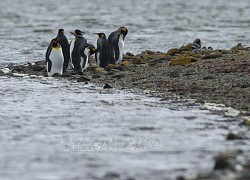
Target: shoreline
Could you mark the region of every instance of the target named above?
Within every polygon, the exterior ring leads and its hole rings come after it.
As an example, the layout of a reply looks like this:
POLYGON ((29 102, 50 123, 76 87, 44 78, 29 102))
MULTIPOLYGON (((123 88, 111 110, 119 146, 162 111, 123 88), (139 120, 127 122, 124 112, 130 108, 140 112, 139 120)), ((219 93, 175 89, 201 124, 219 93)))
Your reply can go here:
MULTIPOLYGON (((90 82, 96 84, 106 84, 112 87, 120 89, 137 89, 141 91, 166 100, 170 99, 175 95, 179 96, 185 99, 195 99, 197 103, 208 103, 223 104, 227 107, 231 107, 240 111, 240 115, 245 116, 250 116, 250 48, 244 48, 238 45, 228 50, 203 50, 196 52, 191 52, 186 45, 178 49, 171 49, 165 53, 149 51, 145 51, 140 54, 136 55, 129 53, 125 55, 122 63, 117 65, 110 65, 104 69, 96 66, 93 58, 90 59, 90 65, 82 75, 76 75, 71 69, 67 69, 65 73, 60 78, 71 80, 75 80, 79 82, 90 82)), ((24 65, 15 65, 11 64, 6 67, 10 69, 10 73, 4 73, 0 71, 0 75, 6 75, 27 74, 33 76, 46 76, 46 67, 44 61, 38 61, 24 65)))
MULTIPOLYGON (((65 73, 58 79, 87 83, 89 82, 95 84, 101 85, 105 88, 130 89, 160 98, 164 101, 172 100, 176 97, 180 97, 181 100, 191 99, 195 101, 190 105, 200 104, 200 106, 229 117, 233 117, 234 121, 238 121, 240 130, 245 127, 249 129, 250 120, 250 48, 244 48, 240 44, 228 50, 203 50, 193 53, 188 45, 180 48, 171 49, 164 53, 162 52, 145 51, 137 55, 126 53, 122 63, 117 65, 110 65, 104 69, 96 66, 93 58, 90 59, 90 65, 82 75, 76 75, 71 69, 67 69, 65 73), (238 110, 236 114, 230 114, 230 108, 238 110), (217 105, 213 107, 213 102, 217 105)), ((185 174, 177 179, 218 179, 231 175, 233 179, 250 178, 249 170, 250 164, 249 158, 249 151, 240 151, 233 151, 220 152, 215 158, 214 165, 214 169, 204 173, 196 172, 193 176, 185 175, 185 174), (245 161, 238 162, 237 158, 244 156, 245 161), (241 167, 241 169, 236 168, 241 167)), ((39 76, 47 76, 45 61, 36 61, 38 62, 23 64, 9 64, 5 70, 0 70, 0 76, 10 76, 21 77, 26 74, 31 78, 35 78, 39 76)), ((224 141, 249 139, 249 135, 243 136, 239 134, 235 134, 230 132, 224 141)))

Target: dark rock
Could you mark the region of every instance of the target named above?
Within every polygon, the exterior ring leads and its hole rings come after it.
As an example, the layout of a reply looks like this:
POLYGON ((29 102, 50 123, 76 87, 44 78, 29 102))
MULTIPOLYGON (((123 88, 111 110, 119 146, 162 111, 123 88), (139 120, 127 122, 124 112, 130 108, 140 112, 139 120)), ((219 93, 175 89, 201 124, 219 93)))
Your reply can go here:
POLYGON ((228 134, 226 138, 226 140, 240 140, 245 138, 241 135, 237 134, 235 134, 231 132, 231 133, 228 134))
POLYGON ((108 74, 113 75, 117 73, 120 73, 120 70, 118 69, 110 69, 108 72, 108 74))
POLYGON ((15 67, 13 63, 11 63, 7 65, 7 68, 12 69, 16 68, 15 67))
POLYGON ((228 169, 230 166, 230 161, 229 163, 230 157, 230 156, 226 154, 221 154, 216 157, 215 158, 215 164, 214 168, 215 170, 219 170, 228 169))
POLYGON ((37 65, 33 65, 35 66, 32 66, 33 71, 41 71, 45 69, 45 66, 37 65))
POLYGON ((248 161, 244 166, 241 174, 239 178, 237 179, 242 180, 249 180, 250 178, 250 162, 248 159, 248 161))
POLYGON ((98 78, 100 78, 102 76, 98 73, 94 74, 92 76, 93 79, 98 78))
POLYGON ((184 75, 194 75, 196 71, 194 70, 196 69, 187 69, 184 75))
POLYGON ((206 76, 202 79, 205 80, 216 79, 215 76, 211 75, 207 75, 209 76, 206 76))
POLYGON ((175 70, 176 71, 172 71, 168 73, 168 76, 172 78, 175 77, 180 77, 180 75, 179 71, 175 70))
POLYGON ((145 53, 151 55, 155 54, 155 52, 150 50, 146 50, 145 53))
POLYGON ((172 56, 173 56, 178 53, 180 53, 180 50, 176 48, 168 50, 166 54, 172 56))
POLYGON ((126 56, 130 56, 131 57, 135 55, 129 52, 128 53, 127 51, 126 56))
POLYGON ((121 73, 116 74, 112 75, 112 78, 124 78, 125 76, 125 74, 121 73))
POLYGON ((213 52, 207 55, 205 55, 200 59, 213 59, 217 58, 222 57, 222 53, 221 53, 217 51, 216 51, 214 52, 213 52))
POLYGON ((62 74, 61 77, 70 77, 71 75, 71 73, 70 72, 66 72, 62 74))
POLYGON ((24 67, 20 65, 20 66, 13 67, 13 71, 11 72, 18 72, 16 73, 23 71, 25 68, 24 67))
POLYGON ((89 78, 85 76, 81 76, 78 80, 77 78, 77 82, 83 82, 90 81, 90 78, 89 78))
POLYGON ((111 86, 107 83, 106 83, 103 88, 104 89, 109 89, 113 87, 111 86))
POLYGON ((180 65, 185 65, 189 64, 193 62, 195 62, 198 60, 196 58, 189 56, 191 57, 187 56, 188 57, 182 56, 184 57, 177 57, 170 62, 169 65, 169 66, 180 65))
POLYGON ((202 99, 198 99, 194 102, 197 103, 204 104, 206 102, 202 99))

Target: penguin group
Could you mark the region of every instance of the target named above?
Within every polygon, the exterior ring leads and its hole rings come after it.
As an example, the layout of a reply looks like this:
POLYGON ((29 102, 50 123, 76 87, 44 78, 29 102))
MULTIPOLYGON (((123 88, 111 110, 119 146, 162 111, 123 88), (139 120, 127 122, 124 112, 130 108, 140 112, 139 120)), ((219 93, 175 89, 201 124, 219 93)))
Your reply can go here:
POLYGON ((98 35, 96 47, 92 44, 88 43, 87 39, 84 36, 85 32, 77 29, 70 33, 75 37, 69 42, 64 32, 64 29, 59 29, 56 37, 52 39, 47 49, 45 57, 46 60, 47 74, 49 77, 56 76, 61 76, 67 69, 69 67, 74 70, 75 73, 81 75, 83 72, 89 65, 89 59, 91 55, 95 54, 96 64, 100 67, 104 68, 111 64, 120 64, 123 58, 124 48, 124 41, 128 31, 127 27, 122 26, 117 31, 111 32, 107 39, 105 34, 101 32, 93 34, 98 35))

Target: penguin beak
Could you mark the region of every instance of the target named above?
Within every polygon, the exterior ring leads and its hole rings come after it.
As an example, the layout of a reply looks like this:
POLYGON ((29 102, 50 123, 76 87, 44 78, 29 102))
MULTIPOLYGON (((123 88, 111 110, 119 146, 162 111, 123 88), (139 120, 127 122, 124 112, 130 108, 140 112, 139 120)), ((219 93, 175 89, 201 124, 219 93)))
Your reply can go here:
POLYGON ((83 34, 87 34, 85 32, 81 31, 79 31, 83 34))
POLYGON ((74 35, 75 35, 75 32, 69 32, 74 35))

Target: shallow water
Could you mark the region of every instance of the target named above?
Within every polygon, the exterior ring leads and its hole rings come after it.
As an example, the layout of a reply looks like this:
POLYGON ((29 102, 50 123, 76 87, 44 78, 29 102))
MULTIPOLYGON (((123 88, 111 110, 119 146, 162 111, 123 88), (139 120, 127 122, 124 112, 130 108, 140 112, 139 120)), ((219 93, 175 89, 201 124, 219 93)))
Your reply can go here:
MULTIPOLYGON (((39 179, 99 179, 112 172, 120 175, 121 179, 132 177, 139 179, 154 179, 173 178, 183 172, 208 169, 213 167, 212 157, 219 151, 235 148, 233 143, 224 141, 228 130, 220 127, 228 127, 227 119, 214 114, 206 110, 201 110, 197 107, 185 107, 163 102, 158 99, 116 90, 105 90, 90 84, 63 82, 51 79, 27 79, 7 78, 1 77, 0 83, 5 85, 0 87, 2 103, 0 114, 0 129, 1 133, 0 140, 1 153, 0 158, 1 165, 0 177, 8 179, 24 179, 28 180, 39 179)), ((229 126, 233 130, 237 125, 231 122, 229 126)))
MULTIPOLYGON (((0 96, 1 100, 0 119, 0 179, 50 180, 69 179, 101 179, 111 173, 118 173, 122 180, 133 176, 137 179, 172 179, 183 172, 209 169, 213 168, 213 156, 220 151, 242 148, 246 148, 246 143, 224 141, 229 129, 237 129, 237 123, 208 111, 176 101, 164 101, 143 95, 136 95, 129 91, 105 90, 96 85, 62 81, 51 78, 40 78, 36 79, 0 77, 0 96)), ((39 1, 1 0, 0 5, 0 50, 0 66, 10 63, 24 63, 30 61, 43 60, 47 45, 51 38, 55 36, 58 28, 64 28, 69 38, 69 31, 79 28, 87 33, 86 38, 94 44, 96 38, 93 32, 102 31, 107 34, 122 25, 128 27, 129 33, 126 39, 125 50, 136 54, 147 49, 164 51, 173 47, 177 47, 190 42, 197 37, 201 38, 205 45, 217 48, 229 48, 238 42, 248 45, 250 35, 248 29, 250 22, 250 5, 245 1, 230 2, 226 1, 215 2, 210 0, 204 2, 196 0, 186 1, 182 0, 172 1, 155 0, 154 2, 146 0, 142 1, 127 0, 127 1, 114 0, 102 1, 68 1, 50 0, 39 1)))

